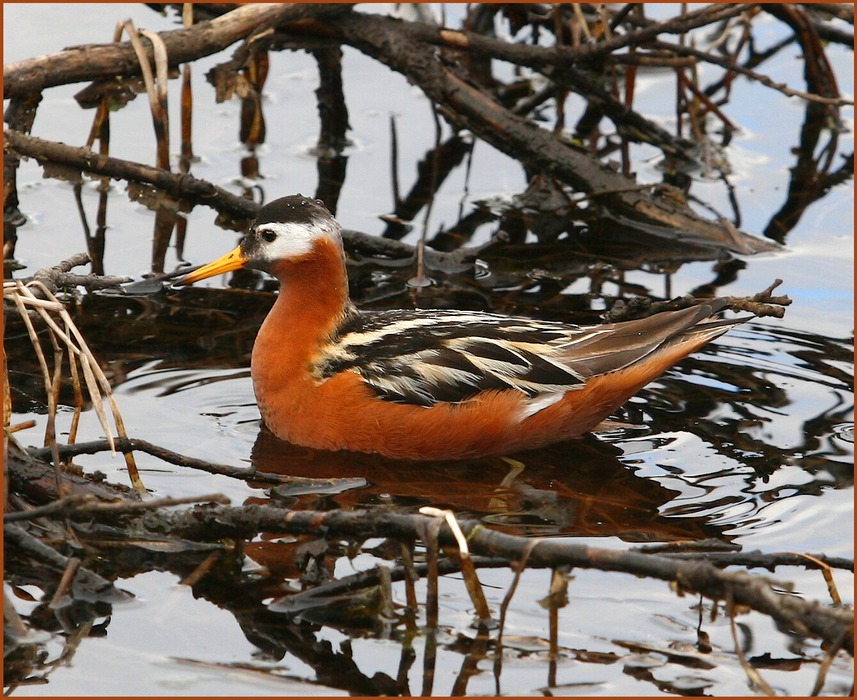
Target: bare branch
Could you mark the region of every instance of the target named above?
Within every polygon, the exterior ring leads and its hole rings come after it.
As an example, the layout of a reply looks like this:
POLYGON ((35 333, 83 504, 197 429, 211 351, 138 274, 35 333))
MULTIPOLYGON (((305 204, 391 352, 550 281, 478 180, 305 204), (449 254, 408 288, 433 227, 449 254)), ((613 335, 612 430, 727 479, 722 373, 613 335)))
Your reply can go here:
MULTIPOLYGON (((58 53, 4 65, 4 99, 38 92, 50 87, 95 79, 140 75, 141 67, 131 43, 124 42, 113 44, 89 45, 72 47, 58 53)), ((331 4, 274 4, 257 3, 242 6, 214 20, 202 22, 191 27, 160 33, 172 66, 219 52, 261 26, 283 26, 289 23, 349 11, 351 5, 331 4)), ((152 61, 152 46, 146 48, 148 61, 152 61)))

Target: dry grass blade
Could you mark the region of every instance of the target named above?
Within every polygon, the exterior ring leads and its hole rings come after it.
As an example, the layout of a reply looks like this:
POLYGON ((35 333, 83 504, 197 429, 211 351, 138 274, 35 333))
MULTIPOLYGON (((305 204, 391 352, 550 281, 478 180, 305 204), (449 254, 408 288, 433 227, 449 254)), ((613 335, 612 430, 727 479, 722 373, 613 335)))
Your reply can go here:
POLYGON ((100 392, 92 369, 92 365, 86 355, 81 355, 79 358, 85 382, 90 395, 94 399, 93 408, 104 431, 111 448, 111 453, 115 455, 115 447, 113 437, 109 427, 107 415, 100 401, 95 401, 94 397, 99 396, 100 392))
POLYGON ((407 575, 404 576, 407 611, 412 614, 407 615, 406 623, 409 630, 415 629, 414 617, 418 609, 418 605, 415 587, 415 583, 418 579, 414 564, 412 548, 412 544, 403 542, 400 542, 400 547, 402 566, 407 575))
POLYGON ((69 557, 65 570, 55 591, 52 597, 49 605, 52 607, 58 607, 64 597, 68 595, 72 583, 81 563, 79 559, 75 557, 69 557))
POLYGON ((19 282, 14 288, 11 288, 10 285, 4 284, 4 297, 11 296, 12 300, 15 304, 26 328, 43 376, 45 390, 49 406, 49 410, 51 410, 51 401, 53 394, 51 390, 50 375, 45 357, 34 326, 28 313, 27 306, 33 304, 27 304, 26 300, 30 294, 24 285, 19 282), (8 293, 6 292, 15 288, 18 293, 8 293))
POLYGON ((520 559, 514 564, 514 577, 500 606, 497 639, 495 645, 494 667, 495 687, 496 695, 500 694, 499 680, 502 672, 503 650, 503 637, 505 629, 505 624, 508 608, 515 593, 530 555, 535 548, 542 540, 541 538, 534 538, 527 543, 523 550, 520 559))
POLYGON ((558 641, 559 635, 559 609, 568 605, 568 584, 569 580, 567 567, 553 568, 551 579, 549 595, 547 599, 549 614, 550 659, 557 660, 559 653, 558 641))
POLYGON ((818 673, 812 689, 809 695, 813 697, 820 695, 826 681, 828 672, 837 654, 841 650, 845 635, 844 633, 828 647, 820 665, 818 673))
POLYGON ((575 2, 572 6, 573 11, 578 25, 582 31, 587 41, 592 40, 593 36, 588 24, 587 20, 580 5, 575 2))
POLYGON ((443 510, 428 506, 420 509, 420 513, 430 516, 444 518, 451 530, 459 547, 462 573, 468 592, 475 607, 480 622, 484 622, 490 619, 490 611, 469 552, 467 540, 458 523, 453 512, 448 510, 443 510))
POLYGON ((513 579, 501 604, 499 615, 499 626, 496 647, 497 658, 500 658, 502 651, 502 638, 504 631, 506 614, 509 606, 520 581, 521 576, 526 567, 527 561, 530 555, 535 548, 542 540, 541 538, 535 538, 527 542, 520 559, 515 563, 513 579))
MULTIPOLYGON (((192 127, 193 95, 191 81, 191 63, 186 63, 182 69, 181 103, 180 122, 181 144, 181 153, 180 168, 181 172, 189 172, 190 161, 194 158, 192 144, 192 127)), ((182 23, 185 28, 191 27, 194 23, 193 16, 193 3, 182 3, 182 23)))
MULTIPOLYGON (((42 283, 37 280, 32 284, 38 285, 46 295, 58 304, 58 313, 73 336, 80 353, 79 357, 87 359, 87 364, 81 363, 85 377, 87 368, 95 375, 100 392, 97 387, 95 393, 90 390, 93 405, 101 421, 103 412, 103 396, 109 403, 118 435, 124 438, 128 437, 121 414, 114 398, 110 384, 88 346, 82 334, 76 326, 65 308, 42 283)), ((135 489, 142 494, 146 492, 137 468, 133 453, 125 451, 124 456, 130 479, 135 489)), ((105 434, 111 446, 111 451, 115 454, 112 435, 107 424, 106 414, 101 423, 105 430, 105 434)), ((75 345, 71 344, 69 349, 73 349, 75 345)))
MULTIPOLYGON (((120 437, 127 438, 124 424, 109 383, 81 333, 63 305, 41 281, 35 280, 27 284, 17 280, 3 284, 4 298, 10 298, 15 304, 26 327, 42 372, 49 411, 48 427, 46 431, 46 445, 57 446, 53 428, 53 418, 56 413, 62 354, 60 342, 65 345, 75 389, 76 410, 72 422, 74 430, 69 438, 73 440, 77 430, 77 425, 83 397, 80 385, 81 373, 94 410, 110 447, 112 454, 116 454, 113 431, 103 405, 105 398, 110 405, 114 424, 120 437), (49 330, 56 355, 55 373, 52 377, 29 311, 35 312, 49 330), (31 288, 37 289, 45 298, 36 297, 31 288), (57 323, 54 316, 59 316, 62 326, 57 323), (79 374, 76 365, 81 365, 79 374)), ((124 455, 132 486, 141 493, 147 492, 141 480, 132 453, 126 451, 124 455)), ((53 450, 55 464, 58 469, 59 459, 57 450, 53 450)))
POLYGON ((156 33, 146 30, 140 30, 139 33, 147 38, 152 42, 154 51, 156 69, 155 74, 156 82, 155 84, 156 90, 157 101, 160 107, 165 103, 168 89, 168 57, 166 47, 160 36, 156 33))
MULTIPOLYGON (((99 383, 96 378, 95 371, 102 372, 73 321, 63 306, 41 282, 35 280, 31 285, 40 287, 41 292, 48 297, 47 301, 36 298, 25 284, 18 282, 18 289, 27 295, 29 305, 34 307, 55 337, 62 339, 70 350, 70 357, 76 355, 81 367, 94 409, 110 446, 112 455, 116 453, 112 435, 106 413, 103 408, 99 383), (68 334, 56 324, 48 311, 52 311, 60 316, 65 326, 72 333, 68 334)), ((102 385, 108 394, 112 393, 105 377, 102 385)))
MULTIPOLYGON (((46 429, 45 444, 51 446, 57 488, 61 493, 62 487, 62 481, 59 466, 59 457, 55 439, 49 441, 50 434, 55 434, 53 427, 53 422, 56 412, 56 397, 44 353, 36 331, 28 312, 25 299, 32 294, 19 281, 14 284, 4 284, 4 299, 7 289, 19 291, 12 296, 19 313, 25 324, 31 344, 35 352, 43 378, 48 408, 48 425, 46 429)), ((44 309, 37 306, 36 310, 45 313, 44 309)))
POLYGON ((742 667, 750 680, 751 686, 767 696, 775 696, 776 692, 771 687, 762 677, 756 668, 751 665, 747 659, 738 637, 737 626, 735 619, 736 615, 736 607, 730 596, 726 603, 726 612, 729 619, 730 627, 736 654, 742 667))
POLYGON ((821 569, 824 578, 828 588, 829 593, 834 604, 838 606, 843 604, 834 580, 831 567, 825 562, 809 554, 798 552, 788 552, 808 560, 812 562, 821 569))
MULTIPOLYGON (((86 143, 86 147, 91 149, 97 138, 101 147, 99 151, 101 155, 108 155, 109 151, 109 133, 110 103, 109 99, 105 96, 100 100, 86 143)), ((120 42, 122 35, 124 23, 120 21, 116 25, 113 36, 113 42, 116 43, 120 42)))
POLYGON ((137 56, 149 100, 153 111, 155 110, 158 103, 155 82, 145 49, 139 37, 139 33, 131 20, 128 20, 122 23, 122 27, 126 32, 137 56))
MULTIPOLYGON (((30 429, 36 426, 36 420, 28 420, 17 424, 4 426, 7 434, 12 434, 21 430, 30 429)), ((9 419, 11 412, 11 407, 9 407, 5 414, 7 420, 9 419)), ((6 386, 8 387, 8 381, 6 386)))
POLYGON ((438 584, 438 576, 439 532, 441 524, 439 518, 421 522, 419 535, 425 545, 425 556, 427 567, 426 596, 425 611, 427 628, 431 631, 436 631, 439 619, 438 584))
MULTIPOLYGON (((75 406, 68 433, 68 444, 73 444, 76 440, 80 418, 82 414, 83 400, 83 395, 81 387, 80 376, 78 370, 77 363, 70 359, 69 363, 74 394, 75 402, 75 406)), ((67 335, 70 333, 67 323, 65 329, 67 335)), ((70 358, 72 357, 70 352, 70 358)))
POLYGON ((157 167, 169 171, 169 143, 168 112, 166 108, 167 84, 167 57, 166 48, 161 38, 152 32, 138 31, 130 19, 123 23, 123 27, 128 35, 140 65, 141 72, 146 88, 152 114, 153 124, 157 140, 157 167), (150 67, 147 53, 140 38, 141 33, 152 41, 157 78, 157 83, 150 67))
POLYGON ((201 579, 206 576, 223 555, 222 551, 217 550, 212 552, 187 576, 180 581, 178 585, 193 587, 201 579))
POLYGON ((50 414, 47 421, 45 437, 48 444, 52 447, 52 457, 55 465, 59 465, 60 460, 57 446, 56 433, 56 410, 59 403, 61 385, 62 381, 62 370, 64 354, 61 347, 53 333, 48 336, 54 351, 54 363, 53 374, 50 380, 50 395, 49 404, 53 406, 53 410, 50 414))
MULTIPOLYGON (((5 347, 5 343, 0 351, 2 355, 3 400, 3 419, 4 427, 9 433, 14 429, 10 426, 12 409, 10 386, 8 379, 8 368, 5 347)), ((0 315, 0 330, 5 339, 5 315, 0 315)))

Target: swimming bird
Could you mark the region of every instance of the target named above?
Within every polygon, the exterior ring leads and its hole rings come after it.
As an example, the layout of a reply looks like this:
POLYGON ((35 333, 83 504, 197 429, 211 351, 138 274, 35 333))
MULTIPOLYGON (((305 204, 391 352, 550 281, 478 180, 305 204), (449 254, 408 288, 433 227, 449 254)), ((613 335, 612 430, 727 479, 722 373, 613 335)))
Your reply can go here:
POLYGON ((277 299, 260 328, 252 351, 251 376, 262 419, 275 436, 295 444, 318 449, 365 452, 411 460, 444 460, 508 454, 570 439, 591 431, 635 393, 674 364, 745 319, 719 320, 713 316, 728 306, 725 298, 714 298, 684 309, 659 313, 640 320, 582 326, 474 311, 408 309, 381 311, 361 311, 350 301, 341 226, 319 200, 294 194, 264 205, 238 248, 181 278, 181 285, 244 267, 266 271, 278 279, 281 286, 277 299))

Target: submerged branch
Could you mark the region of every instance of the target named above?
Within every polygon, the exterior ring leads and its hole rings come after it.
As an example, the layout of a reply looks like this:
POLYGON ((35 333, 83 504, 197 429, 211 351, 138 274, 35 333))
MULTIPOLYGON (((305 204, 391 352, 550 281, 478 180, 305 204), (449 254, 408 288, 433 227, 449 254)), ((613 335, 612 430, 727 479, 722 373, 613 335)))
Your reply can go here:
MULTIPOLYGON (((845 635, 844 648, 853 654, 853 613, 849 610, 806 601, 793 595, 778 593, 765 577, 742 572, 724 571, 705 561, 683 561, 663 556, 597 548, 560 540, 542 539, 534 544, 531 539, 487 529, 477 521, 459 521, 471 551, 482 556, 507 558, 511 562, 517 561, 528 551, 527 566, 531 568, 553 568, 565 565, 626 573, 673 582, 686 591, 693 591, 717 600, 731 599, 768 615, 797 634, 821 638, 831 643, 845 635)), ((200 508, 159 518, 143 515, 140 526, 157 534, 165 533, 191 539, 206 539, 230 537, 245 538, 262 531, 298 535, 322 535, 335 538, 389 537, 407 540, 419 539, 424 527, 434 519, 425 516, 394 513, 382 510, 348 512, 337 510, 328 512, 292 511, 271 506, 250 505, 241 508, 227 507, 200 508)), ((456 546, 456 540, 448 526, 441 525, 440 541, 443 546, 456 546)))
MULTIPOLYGON (((776 592, 774 585, 789 590, 789 584, 740 571, 725 571, 706 559, 704 551, 695 557, 686 552, 681 559, 671 555, 597 548, 562 540, 534 539, 488 529, 478 521, 457 521, 467 540, 467 545, 479 565, 498 566, 502 560, 511 567, 525 558, 527 568, 553 568, 569 566, 619 572, 671 582, 684 591, 693 591, 715 600, 730 600, 768 615, 795 634, 820 638, 828 642, 843 640, 843 647, 853 654, 853 615, 849 609, 807 601, 792 594, 776 592)), ((124 515, 127 529, 136 539, 168 536, 201 543, 225 539, 250 539, 262 532, 358 541, 370 538, 386 537, 403 542, 419 541, 430 526, 439 525, 439 545, 457 550, 459 544, 452 529, 434 518, 413 514, 404 514, 380 508, 366 511, 295 511, 269 505, 224 506, 208 505, 174 513, 140 503, 97 504, 91 496, 77 496, 37 513, 45 517, 55 510, 71 519, 124 515), (145 508, 141 516, 133 513, 145 508)), ((815 564, 818 557, 775 552, 754 565, 766 566, 815 564)), ((141 441, 118 441, 117 448, 133 447, 173 459, 177 456, 141 441)), ((33 538, 22 531, 12 530, 13 543, 33 549, 33 538)), ((335 584, 349 589, 371 583, 362 578, 335 584)), ((95 444, 68 447, 79 452, 93 451, 95 444)), ((818 562, 850 569, 854 562, 818 562)), ((731 551, 721 565, 740 563, 731 551)), ((157 505, 170 506, 190 499, 168 500, 157 505)), ((49 557, 46 546, 41 544, 39 558, 49 557)), ((196 461, 179 456, 187 466, 197 466, 196 461)), ((201 499, 216 501, 220 498, 212 494, 201 499)), ((60 554, 49 555, 59 563, 60 554)), ((30 460, 40 451, 31 450, 30 460)))
MULTIPOLYGON (((838 644, 853 654, 853 615, 849 609, 805 600, 791 593, 789 584, 741 571, 725 571, 707 559, 708 553, 684 553, 681 558, 667 554, 598 548, 563 540, 529 538, 488 529, 479 521, 457 521, 476 564, 490 566, 516 566, 526 558, 526 568, 555 568, 566 566, 618 572, 671 582, 682 591, 693 591, 715 600, 724 600, 749 607, 773 618, 777 623, 797 635, 814 637, 838 644)), ((197 499, 169 499, 156 504, 124 503, 97 503, 91 495, 78 495, 26 515, 12 516, 18 519, 61 514, 70 520, 124 517, 125 531, 134 533, 134 538, 157 541, 164 536, 200 543, 226 539, 249 540, 262 532, 354 541, 383 537, 407 543, 422 539, 427 531, 438 530, 438 545, 458 550, 460 543, 451 527, 438 519, 414 514, 403 514, 382 508, 360 511, 295 511, 267 504, 236 507, 210 504, 175 513, 159 508, 197 499)), ((264 483, 269 475, 226 467, 184 457, 141 440, 118 439, 115 448, 145 451, 171 462, 239 478, 248 478, 264 483)), ((784 553, 774 553, 747 561, 748 565, 775 567, 780 565, 835 566, 853 569, 853 561, 824 562, 822 557, 784 553)), ((33 545, 33 537, 7 523, 7 536, 15 546, 21 546, 58 567, 65 559, 45 545, 33 545)), ((106 441, 64 446, 64 456, 104 450, 106 441)), ((330 585, 336 590, 371 585, 371 578, 359 577, 330 585)), ((719 562, 720 566, 742 564, 731 551, 719 562)), ((31 462, 48 455, 48 451, 32 449, 26 457, 31 462)), ((200 498, 215 502, 221 499, 217 494, 200 498)), ((396 572, 396 578, 405 578, 405 570, 396 572)), ((281 480, 294 479, 271 474, 281 480)), ((460 564, 449 564, 454 571, 460 564)))
MULTIPOLYGON (((4 527, 4 545, 7 552, 13 549, 18 553, 26 554, 42 565, 59 572, 67 571, 74 560, 61 554, 17 525, 6 523, 4 527)), ((77 584, 89 588, 102 594, 109 592, 119 598, 128 599, 128 595, 115 588, 113 583, 86 568, 77 565, 75 573, 75 580, 77 584)))

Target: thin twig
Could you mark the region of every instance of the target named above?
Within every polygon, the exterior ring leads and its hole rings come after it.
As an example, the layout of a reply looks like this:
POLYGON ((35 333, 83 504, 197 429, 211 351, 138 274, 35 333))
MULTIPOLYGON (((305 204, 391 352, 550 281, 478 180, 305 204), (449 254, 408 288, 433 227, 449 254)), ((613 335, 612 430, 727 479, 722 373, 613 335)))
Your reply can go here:
POLYGON ((854 104, 853 100, 840 97, 827 97, 792 88, 783 83, 778 83, 767 76, 739 65, 728 58, 722 58, 710 53, 689 47, 683 46, 662 41, 656 41, 651 45, 655 48, 674 52, 679 55, 690 56, 711 64, 719 66, 729 71, 737 73, 790 97, 797 97, 807 101, 837 106, 848 106, 854 104))
POLYGON ((736 614, 735 605, 730 594, 727 598, 726 613, 728 617, 736 655, 749 680, 752 688, 756 689, 768 696, 775 696, 776 692, 771 687, 764 679, 755 667, 752 666, 748 661, 738 637, 737 625, 735 620, 736 614))
POLYGON ((522 551, 520 559, 511 563, 514 573, 512 581, 500 606, 497 638, 495 644, 493 671, 495 679, 495 694, 500 696, 499 680, 502 672, 503 650, 503 637, 505 630, 505 624, 508 608, 519 584, 522 575, 526 567, 528 558, 541 538, 534 538, 529 541, 522 551))
POLYGON ((32 520, 49 515, 65 517, 82 513, 102 513, 127 514, 173 506, 200 503, 215 503, 226 505, 230 504, 230 499, 219 493, 176 498, 168 497, 146 501, 133 501, 128 499, 106 502, 91 494, 76 494, 65 497, 42 506, 23 511, 4 513, 4 522, 14 522, 26 520, 32 520))
MULTIPOLYGON (((202 471, 207 473, 226 476, 250 482, 277 484, 294 484, 298 483, 312 485, 323 483, 328 484, 331 480, 308 477, 302 477, 257 471, 253 468, 239 467, 215 463, 186 456, 142 439, 124 437, 113 440, 113 447, 119 452, 141 451, 152 455, 169 463, 202 471)), ((95 454, 111 449, 109 444, 105 439, 86 442, 79 442, 72 445, 60 445, 58 449, 61 457, 68 458, 83 454, 95 454)), ((46 448, 30 448, 30 454, 37 459, 45 459, 46 448)))

